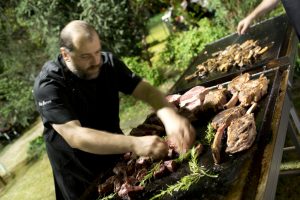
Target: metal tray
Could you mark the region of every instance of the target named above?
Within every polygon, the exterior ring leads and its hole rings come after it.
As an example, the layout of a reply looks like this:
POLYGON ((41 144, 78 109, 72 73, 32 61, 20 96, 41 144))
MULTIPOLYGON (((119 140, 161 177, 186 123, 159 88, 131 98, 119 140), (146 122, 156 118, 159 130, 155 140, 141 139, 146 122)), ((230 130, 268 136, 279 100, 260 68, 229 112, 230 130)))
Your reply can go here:
MULTIPOLYGON (((176 192, 171 196, 166 196, 162 199, 255 199, 256 192, 258 185, 259 178, 262 166, 262 157, 264 148, 272 138, 271 126, 272 120, 272 115, 275 105, 277 96, 280 90, 281 76, 284 70, 287 69, 287 65, 286 65, 270 69, 264 72, 268 79, 270 80, 267 95, 258 102, 258 108, 254 111, 257 130, 256 140, 250 149, 244 151, 230 156, 224 153, 222 161, 220 165, 214 165, 210 146, 205 146, 205 150, 204 154, 200 155, 199 164, 207 169, 214 174, 218 174, 218 178, 203 177, 197 184, 192 185, 188 191, 182 191, 176 192)), ((180 178, 189 173, 187 163, 183 163, 177 171, 166 177, 155 180, 146 186, 142 194, 138 195, 135 199, 148 199, 167 187, 167 185, 175 184, 180 178)), ((209 112, 204 112, 199 115, 200 119, 193 124, 197 132, 197 139, 201 140, 201 137, 205 137, 205 132, 207 125, 217 113, 209 112)), ((249 72, 252 76, 258 78, 261 71, 255 70, 249 72)), ((227 85, 227 82, 221 82, 220 80, 219 84, 227 85)))
POLYGON ((256 68, 265 64, 272 60, 287 55, 284 55, 290 51, 285 50, 288 48, 288 43, 287 39, 291 33, 291 29, 287 19, 286 15, 282 15, 267 20, 257 24, 251 27, 247 34, 239 36, 237 33, 228 36, 207 45, 203 51, 194 59, 178 80, 170 90, 169 93, 171 94, 181 90, 185 90, 195 85, 199 85, 207 82, 213 82, 218 79, 225 76, 229 75, 238 71, 242 71, 249 70, 256 68), (263 54, 259 60, 255 63, 251 65, 246 65, 240 69, 236 68, 232 68, 226 72, 217 72, 217 71, 210 73, 204 78, 195 78, 189 81, 184 80, 186 76, 191 74, 196 71, 196 66, 201 63, 212 57, 212 54, 218 51, 223 50, 228 46, 234 43, 242 43, 249 39, 258 40, 258 44, 262 46, 262 47, 267 46, 269 47, 268 51, 263 54))

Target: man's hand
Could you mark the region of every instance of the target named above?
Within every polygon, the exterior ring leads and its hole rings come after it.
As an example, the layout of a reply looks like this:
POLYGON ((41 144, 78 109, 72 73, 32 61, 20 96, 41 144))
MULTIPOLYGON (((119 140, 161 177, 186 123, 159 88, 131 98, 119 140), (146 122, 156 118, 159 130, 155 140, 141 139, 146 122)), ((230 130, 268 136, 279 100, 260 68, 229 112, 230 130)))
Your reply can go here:
POLYGON ((237 33, 240 35, 245 34, 245 33, 248 29, 252 22, 252 18, 249 16, 240 21, 237 27, 237 33))
POLYGON ((166 142, 161 138, 157 136, 146 136, 142 137, 135 137, 134 148, 133 146, 134 153, 140 156, 148 156, 155 160, 156 159, 158 159, 166 157, 168 152, 168 146, 166 142))
POLYGON ((196 134, 195 130, 188 120, 185 118, 176 113, 177 112, 173 109, 168 107, 167 107, 160 109, 157 113, 158 115, 162 120, 164 124, 165 128, 168 138, 169 142, 174 145, 180 153, 183 153, 193 146, 195 140, 196 134))
POLYGON ((157 115, 162 121, 165 127, 168 139, 172 144, 176 145, 178 151, 183 152, 192 146, 194 142, 195 138, 195 131, 188 120, 176 113, 176 112, 170 103, 166 101, 165 95, 155 88, 146 82, 142 80, 135 89, 132 95, 136 98, 141 100, 149 104, 156 111, 157 115))

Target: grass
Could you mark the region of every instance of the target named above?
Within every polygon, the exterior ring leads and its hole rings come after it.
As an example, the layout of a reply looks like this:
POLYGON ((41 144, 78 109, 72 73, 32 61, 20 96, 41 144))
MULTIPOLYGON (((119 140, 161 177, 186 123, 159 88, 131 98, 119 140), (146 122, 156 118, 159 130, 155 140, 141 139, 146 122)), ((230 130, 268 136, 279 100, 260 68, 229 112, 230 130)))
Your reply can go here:
POLYGON ((19 199, 28 200, 55 200, 54 188, 54 184, 52 176, 52 172, 48 158, 45 154, 41 159, 29 165, 25 163, 21 164, 18 168, 15 173, 15 178, 8 182, 8 184, 5 188, 0 194, 0 200, 15 200, 19 199))

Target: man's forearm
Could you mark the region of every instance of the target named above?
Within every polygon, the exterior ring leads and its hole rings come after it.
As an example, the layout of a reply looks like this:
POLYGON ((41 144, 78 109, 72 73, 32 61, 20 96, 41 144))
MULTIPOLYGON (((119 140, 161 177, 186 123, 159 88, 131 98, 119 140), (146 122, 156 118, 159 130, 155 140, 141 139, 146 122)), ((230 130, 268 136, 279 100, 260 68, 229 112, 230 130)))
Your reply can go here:
POLYGON ((116 154, 128 152, 133 151, 135 138, 130 136, 126 136, 119 134, 115 134, 88 128, 81 127, 79 121, 71 121, 64 124, 52 124, 53 128, 63 137, 72 148, 76 148, 90 153, 99 154, 116 154))
POLYGON ((132 152, 134 148, 134 138, 131 136, 127 136, 119 134, 114 134, 87 128, 83 128, 77 133, 79 134, 74 134, 74 137, 78 137, 77 138, 73 140, 73 147, 85 151, 96 154, 119 154, 128 152, 132 152))
POLYGON ((133 94, 134 97, 148 104, 156 111, 162 108, 167 107, 172 107, 172 106, 166 99, 163 93, 146 82, 142 81, 137 87, 134 91, 133 94))
POLYGON ((279 2, 279 0, 263 0, 249 15, 249 16, 253 21, 256 18, 265 14, 276 7, 279 2))

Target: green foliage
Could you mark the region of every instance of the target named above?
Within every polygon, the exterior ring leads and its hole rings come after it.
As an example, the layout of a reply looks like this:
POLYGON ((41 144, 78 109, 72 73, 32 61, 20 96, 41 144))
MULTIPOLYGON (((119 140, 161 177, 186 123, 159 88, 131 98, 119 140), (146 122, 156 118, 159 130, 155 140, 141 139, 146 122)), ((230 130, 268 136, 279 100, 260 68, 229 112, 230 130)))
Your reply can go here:
POLYGON ((99 33, 102 41, 103 46, 113 52, 121 56, 125 56, 138 55, 141 50, 137 44, 141 42, 143 34, 146 34, 146 31, 143 19, 138 16, 139 12, 132 9, 128 0, 95 1, 89 0, 81 0, 79 4, 83 9, 83 11, 80 15, 81 19, 82 19, 94 25, 94 26, 99 33))
POLYGON ((115 196, 118 194, 115 193, 113 193, 109 195, 102 198, 100 197, 96 200, 108 200, 115 199, 115 196))
POLYGON ((33 140, 29 143, 29 146, 27 152, 28 157, 30 161, 39 159, 43 153, 44 153, 46 149, 44 141, 43 136, 39 136, 33 140))
POLYGON ((42 0, 23 0, 18 4, 16 8, 17 16, 19 23, 27 29, 30 35, 30 40, 41 47, 45 47, 47 48, 42 50, 47 53, 49 57, 53 57, 54 55, 58 54, 58 45, 59 33, 62 27, 68 22, 74 19, 78 19, 81 11, 81 7, 77 6, 78 1, 53 0, 54 1, 42 0))
MULTIPOLYGON (((256 6, 258 6, 261 1, 261 0, 246 1, 236 0, 229 0, 225 2, 221 0, 215 0, 213 1, 208 1, 208 8, 209 10, 213 10, 215 11, 215 15, 214 20, 217 24, 225 28, 231 32, 235 32, 236 30, 237 25, 239 21, 246 17, 251 11, 253 11, 256 6)), ((284 12, 283 8, 284 7, 280 6, 279 7, 270 13, 260 18, 256 19, 256 21, 259 21, 263 19, 268 18, 271 16, 277 15, 284 12)))
MULTIPOLYGON (((32 83, 25 80, 21 78, 18 74, 13 77, 1 76, 0 81, 0 113, 1 117, 0 122, 5 123, 7 122, 19 126, 24 127, 28 126, 31 121, 36 117, 32 94, 32 83)), ((6 75, 8 74, 3 74, 6 75)))
POLYGON ((140 76, 146 79, 151 84, 156 86, 160 84, 164 81, 162 76, 158 68, 156 67, 152 67, 150 68, 146 62, 142 60, 138 57, 123 57, 122 59, 127 66, 134 72, 140 76))
POLYGON ((32 91, 33 80, 40 66, 41 61, 45 59, 45 53, 39 48, 41 48, 37 43, 30 40, 29 29, 18 20, 16 10, 13 8, 18 5, 18 1, 7 1, 1 3, 0 14, 0 25, 1 29, 0 34, 0 52, 1 50, 0 59, 0 127, 4 124, 11 124, 17 128, 23 128, 30 124, 30 123, 36 116, 35 108, 32 97, 32 91))
POLYGON ((161 60, 161 65, 172 64, 174 70, 184 71, 193 58, 197 56, 203 49, 205 45, 223 36, 227 33, 224 28, 216 25, 212 22, 206 18, 199 21, 199 27, 193 27, 188 31, 175 34, 169 37, 165 51, 162 52, 160 56, 161 60))
POLYGON ((214 19, 218 25, 224 27, 231 32, 235 32, 236 31, 236 27, 239 21, 245 17, 258 5, 261 1, 261 0, 248 1, 244 1, 238 0, 239 1, 234 0, 230 0, 225 3, 224 1, 220 0, 216 0, 214 1, 209 1, 208 4, 208 9, 210 10, 214 10, 215 12, 215 17, 214 19))

